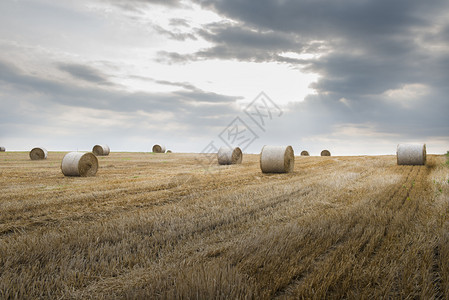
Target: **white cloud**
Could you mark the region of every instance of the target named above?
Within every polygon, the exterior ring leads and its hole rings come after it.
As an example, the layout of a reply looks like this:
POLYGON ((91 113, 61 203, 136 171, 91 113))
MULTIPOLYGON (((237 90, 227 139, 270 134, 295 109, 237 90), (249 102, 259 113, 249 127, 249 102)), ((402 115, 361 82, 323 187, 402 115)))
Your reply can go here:
POLYGON ((389 101, 396 102, 400 104, 404 107, 409 108, 415 106, 416 102, 427 101, 426 97, 430 94, 430 87, 423 84, 416 83, 414 84, 404 84, 401 88, 395 89, 390 89, 384 92, 382 96, 389 101))

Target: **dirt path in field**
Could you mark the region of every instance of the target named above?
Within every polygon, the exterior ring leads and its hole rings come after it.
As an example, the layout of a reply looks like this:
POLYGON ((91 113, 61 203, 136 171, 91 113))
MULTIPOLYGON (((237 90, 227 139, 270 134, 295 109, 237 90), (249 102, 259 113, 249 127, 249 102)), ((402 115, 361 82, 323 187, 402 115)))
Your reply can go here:
POLYGON ((232 298, 309 298, 314 297, 359 298, 368 295, 380 297, 446 295, 448 271, 441 261, 449 256, 449 250, 444 246, 441 227, 437 228, 436 223, 444 224, 438 211, 447 206, 446 189, 436 194, 435 178, 441 157, 430 157, 428 166, 397 166, 394 157, 297 157, 294 174, 261 174, 257 156, 246 156, 241 166, 212 166, 206 173, 193 155, 179 154, 169 156, 136 154, 117 154, 99 161, 104 166, 95 178, 64 178, 51 167, 45 168, 16 158, 19 170, 11 171, 1 164, 0 185, 5 191, 0 202, 0 273, 0 295, 30 295, 46 297, 83 298, 165 298, 188 297, 199 293, 207 298, 223 293, 232 298), (41 281, 52 274, 57 274, 57 280, 41 281), (37 173, 42 176, 30 182, 37 173))

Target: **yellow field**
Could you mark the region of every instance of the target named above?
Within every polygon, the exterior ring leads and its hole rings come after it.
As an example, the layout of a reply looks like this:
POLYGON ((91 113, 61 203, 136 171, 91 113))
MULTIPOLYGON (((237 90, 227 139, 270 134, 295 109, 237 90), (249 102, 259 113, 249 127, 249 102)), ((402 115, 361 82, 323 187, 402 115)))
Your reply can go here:
POLYGON ((261 174, 257 155, 244 155, 243 165, 225 166, 214 165, 206 170, 197 160, 199 154, 111 153, 110 157, 99 157, 100 168, 95 178, 64 177, 59 167, 64 153, 50 153, 46 161, 31 161, 26 153, 5 152, 0 155, 0 298, 49 298, 54 299, 117 298, 248 299, 299 298, 423 298, 449 298, 449 169, 444 156, 429 155, 427 166, 396 166, 396 156, 360 157, 296 157, 294 174, 261 174))

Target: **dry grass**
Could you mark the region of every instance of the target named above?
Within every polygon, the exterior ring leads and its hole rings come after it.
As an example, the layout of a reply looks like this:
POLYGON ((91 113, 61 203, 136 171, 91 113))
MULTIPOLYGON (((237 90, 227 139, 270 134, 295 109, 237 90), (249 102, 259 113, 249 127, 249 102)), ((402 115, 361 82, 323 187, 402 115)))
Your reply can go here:
POLYGON ((396 166, 396 156, 368 157, 296 157, 294 172, 286 174, 261 174, 257 155, 246 155, 242 165, 222 166, 214 165, 205 170, 194 154, 171 154, 113 153, 107 157, 99 157, 100 168, 96 177, 86 178, 63 177, 59 166, 64 153, 52 153, 46 161, 30 161, 27 153, 6 152, 0 155, 0 298, 60 298, 64 299, 107 298, 233 299, 316 298, 426 298, 449 298, 449 169, 444 156, 429 155, 427 166, 396 166))

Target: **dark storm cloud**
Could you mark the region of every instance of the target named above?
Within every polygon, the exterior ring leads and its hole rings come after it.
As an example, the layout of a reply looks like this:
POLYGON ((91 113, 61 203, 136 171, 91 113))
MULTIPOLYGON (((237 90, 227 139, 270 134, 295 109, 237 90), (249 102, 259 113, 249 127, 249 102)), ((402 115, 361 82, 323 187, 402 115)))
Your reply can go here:
POLYGON ((213 23, 206 26, 199 31, 200 36, 211 42, 224 45, 229 44, 236 47, 247 47, 249 46, 253 48, 265 49, 269 51, 277 50, 286 51, 298 51, 302 48, 297 36, 286 34, 279 34, 272 31, 265 32, 249 28, 226 23, 213 23))
POLYGON ((302 136, 331 135, 336 127, 342 124, 371 124, 373 129, 380 133, 385 133, 385 138, 396 135, 396 140, 413 139, 425 141, 428 137, 437 136, 447 136, 449 125, 446 117, 449 110, 449 104, 444 93, 440 91, 430 91, 423 96, 412 99, 406 97, 400 101, 394 98, 389 98, 384 95, 359 96, 358 98, 336 98, 336 94, 321 94, 308 96, 304 102, 291 104, 282 121, 293 125, 302 136))
POLYGON ((182 54, 175 52, 171 52, 163 50, 157 52, 157 56, 156 61, 160 63, 173 64, 184 64, 191 61, 197 60, 197 59, 194 55, 188 54, 182 54))
POLYGON ((211 48, 199 51, 194 56, 204 58, 209 58, 232 59, 250 61, 272 61, 276 60, 281 52, 295 52, 300 53, 304 50, 304 46, 297 35, 285 33, 277 33, 273 31, 262 31, 242 26, 239 26, 226 23, 212 23, 200 30, 198 34, 207 41, 211 42, 216 45, 211 48))
POLYGON ((194 33, 175 32, 176 31, 166 29, 158 25, 154 24, 153 23, 152 27, 155 31, 162 35, 164 35, 171 39, 179 41, 193 40, 197 40, 197 38, 194 33))
POLYGON ((89 82, 93 82, 93 83, 110 85, 111 83, 107 80, 106 76, 99 71, 89 66, 78 64, 60 64, 58 67, 59 69, 68 73, 75 78, 83 80, 89 82))
POLYGON ((196 31, 195 34, 207 41, 211 42, 215 46, 200 50, 195 53, 187 55, 181 55, 174 52, 167 52, 161 51, 159 54, 161 61, 167 60, 176 63, 180 62, 183 63, 194 60, 223 59, 260 62, 269 61, 277 61, 293 63, 305 63, 301 60, 287 57, 280 55, 284 52, 294 52, 299 54, 305 51, 310 51, 312 47, 316 47, 316 43, 306 44, 302 43, 300 38, 297 34, 269 31, 262 31, 243 26, 240 26, 225 22, 219 23, 211 23, 196 31))
POLYGON ((210 24, 198 32, 199 36, 213 43, 213 46, 191 54, 183 55, 172 52, 160 52, 161 61, 167 60, 176 63, 202 59, 230 59, 261 62, 266 61, 276 61, 309 66, 308 70, 325 75, 334 70, 328 70, 321 59, 315 66, 312 62, 283 56, 282 52, 313 53, 323 51, 323 46, 330 50, 328 56, 329 66, 335 68, 335 61, 342 58, 350 64, 337 71, 344 77, 352 71, 351 66, 355 67, 353 74, 359 75, 362 68, 367 72, 372 68, 388 72, 382 65, 387 65, 391 69, 398 70, 397 66, 408 73, 403 65, 425 59, 425 46, 416 42, 416 32, 431 28, 433 19, 445 4, 442 0, 428 5, 418 1, 285 1, 229 1, 199 1, 206 7, 212 7, 219 13, 240 23, 239 24, 221 23, 210 24))
MULTIPOLYGON (((269 1, 205 0, 200 2, 205 6, 213 8, 219 13, 258 30, 252 32, 255 37, 242 35, 241 27, 210 30, 203 37, 215 43, 214 47, 204 50, 200 54, 220 58, 241 48, 251 47, 265 54, 266 60, 272 60, 272 57, 282 51, 294 51, 299 53, 314 41, 321 41, 329 47, 331 53, 318 60, 310 60, 306 70, 318 73, 324 77, 316 86, 320 91, 345 93, 354 94, 369 94, 396 87, 404 83, 427 81, 434 67, 446 65, 447 53, 441 57, 431 51, 432 41, 424 42, 419 40, 420 36, 424 39, 431 31, 434 36, 434 43, 440 44, 444 40, 447 48, 448 24, 439 30, 435 29, 435 19, 449 14, 449 2, 441 0, 425 3, 421 1, 396 0, 396 1, 379 0, 359 1, 334 1, 330 0, 314 1, 269 1), (266 31, 278 40, 272 40, 272 46, 267 46, 271 39, 259 44, 255 42, 263 37, 266 31), (290 34, 301 42, 290 43, 285 42, 290 34), (432 69, 425 66, 432 65, 432 69)), ((241 55, 235 57, 245 60, 249 56, 241 55)), ((256 55, 263 60, 264 54, 256 55)))
POLYGON ((214 8, 217 12, 235 20, 238 20, 258 28, 286 32, 294 32, 310 38, 326 38, 340 36, 352 36, 394 34, 409 30, 410 25, 420 26, 429 22, 421 16, 437 11, 447 1, 441 0, 428 3, 417 0, 397 0, 393 1, 383 0, 369 0, 361 1, 349 0, 343 1, 321 0, 317 1, 293 0, 278 1, 264 0, 259 1, 219 0, 199 0, 198 2, 205 6, 214 8))
POLYGON ((366 56, 338 54, 334 54, 316 61, 312 63, 312 67, 307 68, 311 71, 317 72, 323 75, 323 78, 313 85, 316 90, 329 93, 334 93, 343 97, 345 95, 358 96, 368 94, 374 94, 381 93, 387 89, 395 88, 404 83, 409 81, 413 76, 413 72, 407 73, 408 70, 412 71, 412 66, 408 66, 400 64, 396 61, 390 61, 388 58, 383 60, 369 59, 366 56))
POLYGON ((170 26, 183 27, 190 27, 190 22, 188 20, 180 18, 172 18, 171 20, 170 18, 169 24, 170 26))
POLYGON ((203 91, 198 89, 191 91, 178 91, 173 93, 180 96, 184 99, 189 100, 194 103, 196 102, 217 103, 226 103, 230 104, 234 102, 239 99, 242 99, 242 97, 237 97, 222 95, 216 93, 203 91))
POLYGON ((207 92, 188 82, 174 82, 165 80, 161 80, 150 78, 138 76, 131 76, 134 78, 141 79, 139 80, 150 81, 162 85, 177 87, 184 89, 182 90, 172 92, 175 95, 179 95, 183 99, 192 101, 192 103, 197 103, 201 102, 208 103, 216 103, 231 104, 238 100, 243 98, 239 96, 231 96, 223 95, 211 92, 207 92))
POLYGON ((25 74, 19 69, 15 66, 9 63, 0 60, 0 82, 5 88, 12 89, 16 89, 20 91, 27 92, 33 92, 34 88, 38 88, 39 93, 64 93, 71 89, 69 86, 64 86, 51 81, 50 80, 42 79, 38 77, 25 74))
POLYGON ((193 104, 198 102, 211 103, 216 103, 231 104, 238 100, 244 98, 239 96, 231 96, 223 95, 212 92, 208 92, 201 89, 189 83, 183 82, 174 82, 162 80, 153 80, 158 84, 181 87, 188 91, 182 90, 173 92, 173 94, 181 96, 183 100, 184 99, 191 100, 193 104))
POLYGON ((422 137, 433 135, 447 136, 449 123, 444 115, 449 112, 449 103, 446 99, 449 79, 449 23, 447 19, 449 12, 449 2, 442 0, 427 2, 415 0, 391 0, 337 1, 330 0, 310 1, 298 1, 288 0, 280 1, 199 0, 200 4, 205 8, 211 9, 235 22, 211 24, 198 32, 200 36, 214 45, 185 56, 174 53, 160 53, 168 60, 179 62, 202 59, 234 59, 244 61, 266 62, 275 61, 288 63, 304 71, 319 74, 321 78, 311 86, 319 93, 307 97, 304 102, 292 107, 291 114, 302 120, 310 120, 314 125, 307 134, 331 132, 335 124, 372 122, 379 131, 422 137), (320 58, 299 59, 282 56, 282 52, 307 53, 321 53, 320 58), (413 92, 407 91, 410 86, 420 86, 427 91, 413 100, 413 92), (396 91, 393 98, 386 96, 387 91, 396 91), (404 99, 396 101, 402 90, 404 99))
POLYGON ((164 85, 179 87, 189 90, 195 91, 199 90, 197 87, 187 82, 174 82, 163 80, 159 80, 151 79, 151 81, 152 81, 159 84, 164 85))
MULTIPOLYGON (((415 43, 416 31, 420 29, 429 29, 433 24, 433 19, 448 9, 447 2, 441 0, 427 4, 420 1, 373 1, 334 1, 330 0, 318 1, 243 1, 231 0, 221 1, 206 0, 198 1, 206 7, 211 7, 221 14, 241 23, 235 26, 220 26, 214 24, 208 29, 201 32, 203 37, 221 47, 226 44, 229 48, 251 47, 262 52, 264 50, 268 53, 284 51, 305 52, 316 52, 316 47, 321 46, 320 41, 325 43, 333 51, 340 55, 346 55, 350 57, 355 54, 388 57, 407 55, 417 46, 423 47, 415 43), (248 31, 243 28, 252 28, 257 30, 248 31)), ((217 51, 217 58, 221 57, 222 53, 217 51)))
MULTIPOLYGON (((98 86, 90 87, 80 86, 73 82, 65 80, 54 80, 46 79, 42 76, 37 76, 26 74, 14 65, 0 61, 0 87, 13 91, 22 95, 24 99, 28 96, 40 99, 42 106, 56 104, 77 107, 99 109, 120 112, 134 112, 141 111, 153 113, 158 112, 172 113, 178 116, 177 121, 185 118, 185 122, 195 126, 196 122, 203 125, 204 119, 212 115, 236 115, 236 109, 230 104, 239 98, 204 91, 184 83, 178 85, 191 89, 186 91, 179 91, 163 93, 130 92, 98 86)), ((166 84, 177 85, 177 83, 161 82, 166 84)))

